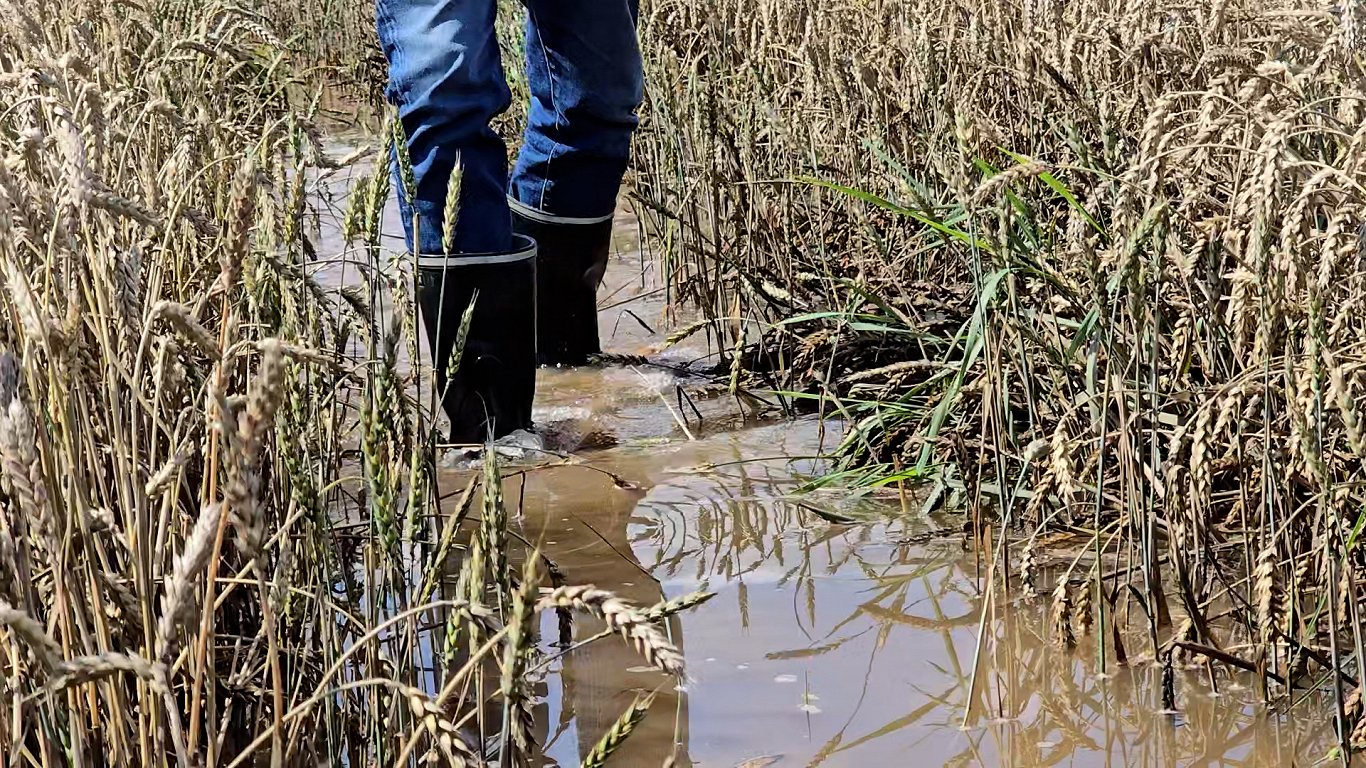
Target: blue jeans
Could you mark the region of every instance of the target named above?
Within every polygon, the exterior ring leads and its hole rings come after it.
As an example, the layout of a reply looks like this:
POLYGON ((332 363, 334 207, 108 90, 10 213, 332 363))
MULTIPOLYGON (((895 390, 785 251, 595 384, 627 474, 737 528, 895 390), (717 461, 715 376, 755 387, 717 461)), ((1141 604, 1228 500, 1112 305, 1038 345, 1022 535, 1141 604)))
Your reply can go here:
POLYGON ((600 221, 611 216, 629 157, 631 136, 637 124, 635 111, 643 99, 643 72, 636 34, 639 0, 526 0, 526 75, 532 98, 522 150, 509 180, 506 147, 489 122, 510 107, 511 95, 505 80, 494 28, 497 0, 377 0, 377 21, 380 40, 389 64, 388 99, 396 106, 407 135, 416 178, 416 198, 400 200, 409 246, 424 254, 442 254, 442 224, 448 183, 457 161, 464 167, 453 252, 466 254, 507 252, 513 245, 508 197, 539 212, 567 220, 600 221), (419 221, 416 244, 412 230, 414 212, 419 221))

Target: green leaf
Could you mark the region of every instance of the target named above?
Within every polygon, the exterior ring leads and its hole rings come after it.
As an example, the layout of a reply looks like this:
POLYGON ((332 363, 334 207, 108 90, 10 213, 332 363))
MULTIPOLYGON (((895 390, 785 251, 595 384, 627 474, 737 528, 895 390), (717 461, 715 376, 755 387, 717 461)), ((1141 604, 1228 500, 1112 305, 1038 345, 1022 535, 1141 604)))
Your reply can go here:
POLYGON ((797 177, 796 181, 832 190, 876 206, 897 214, 907 216, 928 226, 943 234, 980 250, 989 250, 989 244, 967 233, 952 227, 945 223, 922 213, 906 208, 874 194, 812 177, 797 177))
POLYGON ((1098 308, 1092 308, 1083 319, 1079 328, 1068 347, 1066 355, 1067 360, 1073 358, 1079 350, 1090 338, 1095 329, 1099 319, 1099 312, 1098 308))
POLYGON ((989 308, 994 303, 997 291, 1002 281, 1011 271, 1008 267, 989 274, 983 284, 976 309, 970 321, 965 340, 967 351, 962 360, 959 368, 943 397, 931 416, 931 420, 916 468, 923 473, 928 466, 934 442, 953 408, 970 369, 976 361, 984 345, 984 328, 989 308))
MULTIPOLYGON (((1062 181, 1051 173, 1044 173, 1039 177, 1087 221, 1090 226, 1108 242, 1108 235, 1100 224, 1062 181)), ((1028 162, 1029 158, 1023 155, 1019 155, 1008 150, 1002 149, 1000 150, 1020 163, 1028 162)))

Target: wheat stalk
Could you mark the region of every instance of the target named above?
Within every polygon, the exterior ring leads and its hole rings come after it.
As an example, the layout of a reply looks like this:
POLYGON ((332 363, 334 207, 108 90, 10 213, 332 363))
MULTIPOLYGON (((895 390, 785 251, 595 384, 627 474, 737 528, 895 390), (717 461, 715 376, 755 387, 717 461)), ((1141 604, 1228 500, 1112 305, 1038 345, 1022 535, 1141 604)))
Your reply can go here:
POLYGON ((592 614, 602 619, 608 627, 628 640, 646 660, 674 677, 683 677, 685 673, 683 657, 645 613, 631 606, 610 592, 591 586, 570 586, 555 589, 543 595, 537 605, 538 612, 556 609, 568 609, 592 614))
POLYGON ((164 695, 168 692, 164 684, 165 669, 143 658, 125 653, 109 652, 64 660, 56 665, 54 675, 49 681, 49 687, 58 690, 98 681, 116 674, 125 673, 130 674, 148 683, 154 692, 164 695))
POLYGON ((602 768, 630 736, 646 715, 653 702, 653 696, 638 696, 632 704, 613 724, 584 758, 581 763, 581 768, 602 768))
POLYGON ((157 628, 156 657, 165 659, 172 648, 176 627, 193 608, 195 578, 205 567, 218 534, 221 510, 218 504, 204 506, 181 553, 176 557, 172 571, 166 582, 164 595, 162 599, 162 611, 157 628))

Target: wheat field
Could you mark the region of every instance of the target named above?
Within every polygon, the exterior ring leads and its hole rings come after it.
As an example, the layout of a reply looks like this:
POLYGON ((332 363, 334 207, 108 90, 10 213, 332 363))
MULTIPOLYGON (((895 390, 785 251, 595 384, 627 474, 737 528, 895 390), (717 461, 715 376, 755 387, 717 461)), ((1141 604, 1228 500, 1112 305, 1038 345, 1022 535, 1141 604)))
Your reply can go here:
MULTIPOLYGON (((679 332, 708 333, 730 367, 732 386, 774 390, 794 408, 844 419, 841 470, 818 482, 858 489, 916 485, 926 508, 962 511, 1009 594, 1046 602, 1058 646, 1098 655, 1100 663, 1206 664, 1254 672, 1270 701, 1313 687, 1336 692, 1340 746, 1366 745, 1361 693, 1362 508, 1366 182, 1366 7, 1356 0, 1020 0, 646 0, 640 24, 649 84, 628 192, 672 283, 672 301, 700 306, 712 320, 679 332), (1138 626, 1142 647, 1123 646, 1118 628, 1138 626)), ((381 246, 381 212, 404 177, 365 164, 404 146, 385 122, 368 152, 332 157, 320 125, 354 107, 376 108, 383 75, 364 0, 243 4, 173 0, 0 1, 0 544, 6 764, 217 765, 433 761, 458 765, 533 759, 534 615, 555 609, 598 613, 664 670, 682 671, 657 622, 687 604, 632 608, 602 591, 556 584, 552 564, 514 543, 495 465, 467 488, 439 489, 428 380, 397 361, 418 358, 408 259, 381 246), (351 172, 342 253, 318 253, 312 185, 351 172), (360 279, 345 289, 315 279, 318 263, 346 263, 360 279)), ((644 710, 630 708, 589 762, 605 760, 644 710)), ((499 39, 516 58, 515 15, 499 39)))
MULTIPOLYGON (((461 487, 441 488, 427 371, 398 363, 417 359, 410 255, 381 247, 381 222, 395 183, 385 164, 366 166, 365 157, 387 157, 402 137, 388 122, 371 145, 339 159, 325 145, 318 87, 328 84, 338 102, 364 93, 355 65, 370 41, 358 3, 325 16, 310 6, 272 6, 271 16, 230 2, 21 2, 0 1, 0 499, 1 764, 10 765, 527 765, 537 758, 536 687, 543 666, 535 636, 543 613, 595 615, 665 673, 681 677, 684 663, 659 624, 697 598, 638 609, 603 590, 562 584, 553 564, 516 540, 496 460, 461 487), (317 193, 322 182, 343 171, 358 179, 347 192, 342 251, 319 254, 317 193), (340 286, 318 280, 320 267, 345 263, 356 278, 340 286), (303 35, 282 40, 285 22, 303 35)), ((627 710, 584 764, 601 765, 638 723, 644 700, 627 710)))
POLYGON ((1336 689, 1342 747, 1366 741, 1358 676, 1363 645, 1363 395, 1366 203, 1366 7, 1355 0, 1157 0, 869 0, 655 0, 642 21, 651 84, 634 193, 657 246, 670 260, 678 297, 709 309, 715 343, 732 352, 734 381, 784 390, 793 405, 845 419, 844 469, 826 481, 870 488, 915 483, 926 489, 925 507, 962 510, 981 534, 990 525, 1005 584, 1049 602, 1059 645, 1072 647, 1080 633, 1103 662, 1207 663, 1254 671, 1272 701, 1307 686, 1336 689), (1142 648, 1115 648, 1114 622, 1144 626, 1142 648))

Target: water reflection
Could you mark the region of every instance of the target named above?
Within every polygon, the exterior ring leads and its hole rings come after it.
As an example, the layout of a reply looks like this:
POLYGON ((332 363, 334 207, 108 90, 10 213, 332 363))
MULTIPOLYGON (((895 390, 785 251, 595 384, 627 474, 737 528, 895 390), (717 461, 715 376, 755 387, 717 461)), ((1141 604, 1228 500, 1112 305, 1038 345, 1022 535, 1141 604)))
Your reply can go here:
MULTIPOLYGON (((663 765, 671 758, 677 766, 692 766, 688 753, 688 704, 686 691, 660 673, 648 668, 634 649, 614 635, 583 645, 583 641, 599 636, 606 626, 594 618, 576 618, 567 636, 554 619, 547 619, 542 634, 557 641, 547 652, 553 654, 574 646, 551 665, 549 723, 544 742, 549 764, 575 767, 641 692, 656 694, 651 712, 616 757, 619 765, 663 765)), ((660 582, 635 558, 628 536, 629 522, 640 493, 620 488, 604 476, 570 467, 526 476, 523 501, 524 534, 554 560, 568 583, 600 585, 639 606, 651 606, 670 597, 660 582)), ((688 649, 680 616, 665 623, 670 639, 686 654, 688 649)))
MULTIPOLYGON (((1310 764, 1328 755, 1332 740, 1329 700, 1309 698, 1288 714, 1263 711, 1250 680, 1196 670, 1177 675, 1178 711, 1160 710, 1161 669, 1146 663, 1099 673, 1093 639, 1083 638, 1077 652, 1061 651, 1047 638, 1046 604, 1000 604, 985 636, 975 687, 973 674, 982 605, 977 559, 955 540, 910 541, 926 529, 951 525, 952 519, 832 525, 793 502, 789 470, 773 463, 736 464, 710 474, 675 471, 705 462, 743 461, 746 456, 809 453, 817 437, 814 424, 766 427, 689 444, 618 449, 593 459, 650 490, 632 495, 582 471, 546 482, 524 521, 571 578, 614 588, 642 604, 679 596, 706 584, 720 595, 670 627, 686 650, 693 679, 686 691, 663 698, 618 765, 660 765, 672 753, 680 766, 894 766, 913 760, 927 765, 1082 766, 1161 765, 1238 766, 1310 764)), ((641 689, 653 690, 659 677, 630 669, 640 663, 624 644, 613 642, 567 658, 551 684, 561 686, 551 755, 567 766, 582 754, 641 689)))

